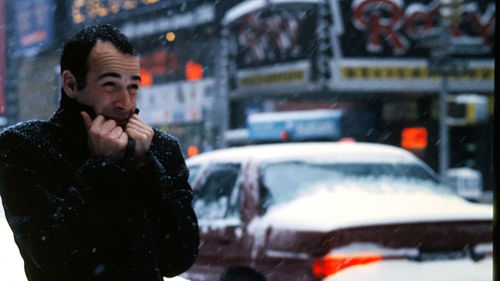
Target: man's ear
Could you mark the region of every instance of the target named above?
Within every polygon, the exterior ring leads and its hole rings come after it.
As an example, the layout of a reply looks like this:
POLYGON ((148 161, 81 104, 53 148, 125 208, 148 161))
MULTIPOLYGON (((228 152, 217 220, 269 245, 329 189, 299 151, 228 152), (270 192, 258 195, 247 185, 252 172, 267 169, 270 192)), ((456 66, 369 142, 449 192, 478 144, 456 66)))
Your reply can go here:
POLYGON ((74 75, 68 70, 64 70, 62 74, 62 86, 67 96, 74 99, 77 95, 77 81, 74 75))

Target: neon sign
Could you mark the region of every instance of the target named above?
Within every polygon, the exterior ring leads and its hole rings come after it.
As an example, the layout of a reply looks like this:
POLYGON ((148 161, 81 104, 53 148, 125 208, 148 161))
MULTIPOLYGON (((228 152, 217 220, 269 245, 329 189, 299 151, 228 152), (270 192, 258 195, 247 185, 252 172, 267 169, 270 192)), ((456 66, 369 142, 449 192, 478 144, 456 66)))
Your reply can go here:
POLYGON ((140 6, 148 5, 153 4, 159 2, 159 0, 74 0, 72 6, 72 14, 73 22, 77 24, 81 23, 87 20, 107 16, 111 14, 116 14, 122 11, 127 10, 132 10, 140 6))
MULTIPOLYGON (((351 6, 352 16, 352 23, 355 28, 367 34, 366 50, 370 53, 381 53, 385 45, 392 49, 393 54, 398 55, 402 55, 408 52, 411 48, 409 39, 416 41, 421 34, 436 25, 436 19, 439 18, 439 6, 433 1, 426 5, 422 3, 414 2, 405 7, 403 1, 393 0, 357 0, 352 2, 351 6)), ((483 13, 478 9, 478 5, 474 4, 469 6, 460 23, 448 26, 450 34, 456 38, 477 37, 482 39, 484 46, 490 46, 491 34, 495 33, 495 4, 489 4, 483 13)))
POLYGON ((259 11, 247 14, 233 23, 231 28, 234 35, 234 40, 235 47, 233 51, 237 53, 237 63, 238 67, 244 67, 268 65, 280 62, 286 62, 302 60, 310 56, 310 51, 314 42, 315 26, 316 19, 315 14, 316 6, 299 6, 295 7, 259 11))

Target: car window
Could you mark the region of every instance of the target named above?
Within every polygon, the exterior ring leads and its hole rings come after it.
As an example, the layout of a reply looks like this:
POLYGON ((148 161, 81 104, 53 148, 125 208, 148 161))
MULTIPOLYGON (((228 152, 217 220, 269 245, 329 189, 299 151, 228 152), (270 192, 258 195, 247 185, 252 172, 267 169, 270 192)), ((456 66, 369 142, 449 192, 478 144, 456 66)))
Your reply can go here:
POLYGON ((193 180, 197 177, 198 173, 200 170, 200 166, 198 165, 191 165, 193 166, 188 166, 189 172, 190 172, 189 176, 188 181, 191 185, 193 184, 193 180))
POLYGON ((261 186, 260 191, 261 209, 266 210, 269 206, 289 202, 302 196, 310 194, 320 188, 326 188, 330 191, 334 192, 342 187, 359 187, 365 189, 372 189, 378 192, 385 191, 397 191, 405 188, 424 189, 439 192, 449 192, 444 186, 440 185, 438 179, 421 166, 414 163, 342 163, 338 164, 326 163, 282 162, 265 165, 261 171, 261 186))
POLYGON ((238 179, 240 174, 240 165, 232 164, 218 164, 213 166, 203 182, 199 187, 195 189, 195 194, 193 204, 196 213, 199 219, 218 219, 238 216, 239 204, 238 193, 239 195, 239 183, 238 179))

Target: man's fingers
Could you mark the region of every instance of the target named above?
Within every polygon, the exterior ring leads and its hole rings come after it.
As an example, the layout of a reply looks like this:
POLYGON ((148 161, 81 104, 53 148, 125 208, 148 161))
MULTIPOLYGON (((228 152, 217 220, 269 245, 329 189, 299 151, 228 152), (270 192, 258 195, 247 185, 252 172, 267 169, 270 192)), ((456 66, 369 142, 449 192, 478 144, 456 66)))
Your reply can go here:
POLYGON ((136 124, 129 124, 131 123, 127 124, 126 129, 127 130, 129 129, 134 130, 142 134, 148 135, 151 134, 152 136, 153 132, 152 129, 151 129, 148 127, 143 127, 135 125, 136 124))
POLYGON ((90 152, 94 155, 110 157, 113 161, 119 159, 123 156, 129 137, 122 127, 118 126, 115 120, 111 119, 107 119, 102 115, 98 115, 93 121, 87 112, 81 112, 81 115, 88 133, 88 144, 90 152))
POLYGON ((149 149, 151 142, 151 137, 147 134, 133 128, 128 127, 125 132, 131 138, 135 141, 135 154, 133 154, 137 157, 142 157, 149 149))
POLYGON ((99 125, 99 126, 103 124, 106 120, 104 117, 105 116, 100 115, 96 115, 98 116, 92 121, 94 122, 99 125))
POLYGON ((134 120, 141 121, 142 123, 142 121, 138 115, 139 114, 132 114, 132 115, 129 120, 134 120))
POLYGON ((80 113, 84 122, 85 126, 87 130, 87 132, 90 128, 92 124, 92 120, 89 114, 83 111, 81 112, 80 113))
POLYGON ((122 132, 123 134, 123 129, 119 126, 117 126, 113 129, 112 130, 110 134, 111 136, 117 138, 121 137, 122 132))
POLYGON ((126 130, 126 133, 133 139, 137 141, 143 140, 148 138, 146 137, 148 137, 146 133, 142 132, 142 131, 135 128, 131 128, 129 126, 126 130))
POLYGON ((133 114, 127 122, 125 131, 130 138, 134 139, 136 144, 135 155, 137 157, 142 157, 149 150, 154 133, 154 130, 143 121, 139 117, 137 114, 133 114))
POLYGON ((128 120, 127 124, 134 125, 141 127, 149 128, 150 127, 135 114, 128 120))
POLYGON ((107 120, 103 123, 101 128, 106 131, 110 132, 116 128, 117 126, 117 122, 112 119, 108 119, 110 120, 107 120))
POLYGON ((141 133, 146 135, 147 136, 152 136, 154 132, 153 133, 153 129, 144 122, 135 114, 129 119, 129 121, 126 126, 126 129, 132 129, 136 130, 141 133))
POLYGON ((119 142, 122 146, 124 144, 126 145, 128 141, 128 137, 127 132, 126 134, 123 130, 119 138, 119 142))

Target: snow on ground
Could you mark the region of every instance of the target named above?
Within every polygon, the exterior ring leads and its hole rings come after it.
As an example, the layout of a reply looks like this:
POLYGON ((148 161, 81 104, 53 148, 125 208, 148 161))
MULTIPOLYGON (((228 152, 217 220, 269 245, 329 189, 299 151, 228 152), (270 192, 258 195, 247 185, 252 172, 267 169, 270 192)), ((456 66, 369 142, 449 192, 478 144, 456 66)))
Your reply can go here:
MULTIPOLYGON (((0 216, 0 280, 17 281, 26 281, 27 279, 24 272, 24 264, 18 249, 14 241, 13 235, 11 230, 3 214, 3 210, 2 210, 0 216)), ((3 209, 1 206, 0 205, 0 209, 3 209)))

